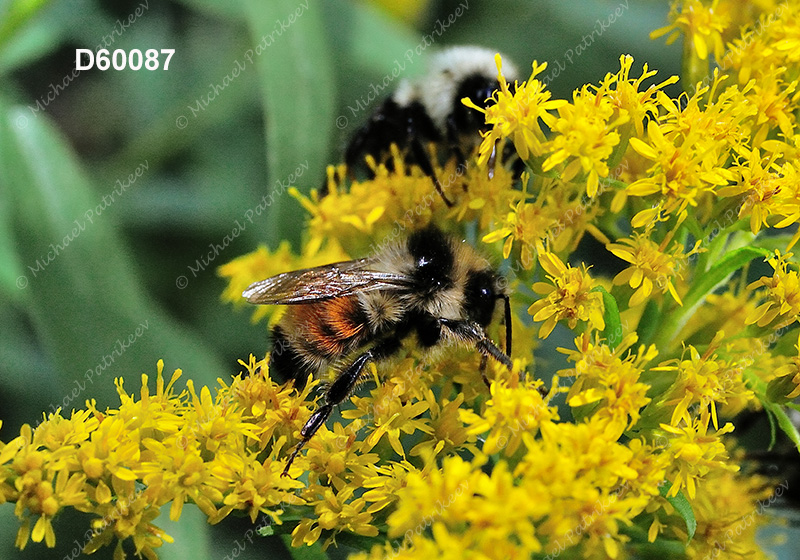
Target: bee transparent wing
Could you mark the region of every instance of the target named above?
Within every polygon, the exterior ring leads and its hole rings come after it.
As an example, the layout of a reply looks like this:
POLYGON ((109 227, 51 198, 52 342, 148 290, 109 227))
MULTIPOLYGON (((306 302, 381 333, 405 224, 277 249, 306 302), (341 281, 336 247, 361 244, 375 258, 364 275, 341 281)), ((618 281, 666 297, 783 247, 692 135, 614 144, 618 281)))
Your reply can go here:
POLYGON ((311 268, 288 272, 254 283, 241 294, 252 304, 277 304, 284 305, 306 303, 348 296, 361 292, 379 290, 398 290, 407 289, 409 285, 409 277, 402 275, 373 269, 376 264, 375 259, 363 259, 359 260, 342 262, 311 268))

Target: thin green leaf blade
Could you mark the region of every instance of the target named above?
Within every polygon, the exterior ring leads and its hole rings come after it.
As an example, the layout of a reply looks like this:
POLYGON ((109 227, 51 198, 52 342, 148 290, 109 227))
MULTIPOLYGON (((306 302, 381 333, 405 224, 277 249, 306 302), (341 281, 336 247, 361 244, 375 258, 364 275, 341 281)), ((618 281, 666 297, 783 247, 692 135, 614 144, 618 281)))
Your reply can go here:
POLYGON ((687 528, 688 536, 687 543, 692 539, 695 534, 697 526, 697 522, 691 505, 681 490, 675 497, 666 497, 672 486, 671 482, 666 482, 659 487, 660 493, 675 509, 684 520, 687 528))
POLYGON ((7 7, 4 13, 0 14, 0 48, 17 32, 17 30, 29 22, 48 2, 48 0, 14 0, 7 7))
MULTIPOLYGON (((800 453, 800 433, 787 414, 785 409, 779 405, 774 403, 762 402, 770 415, 770 416, 774 418, 777 424, 792 442, 800 453)), ((773 445, 774 443, 774 435, 773 437, 773 445)))
POLYGON ((730 275, 754 259, 760 257, 767 258, 772 254, 765 249, 749 246, 736 249, 727 253, 707 271, 694 281, 692 287, 683 299, 683 309, 691 309, 705 296, 730 275))
MULTIPOLYGON (((212 384, 226 369, 219 358, 207 349, 197 336, 169 317, 146 293, 134 272, 136 268, 116 228, 113 204, 124 204, 124 192, 111 201, 112 186, 103 195, 93 189, 66 142, 45 116, 29 119, 24 127, 17 126, 19 117, 27 112, 24 107, 9 107, 0 100, 0 181, 8 190, 14 218, 13 231, 17 259, 23 264, 24 280, 16 281, 39 337, 58 368, 61 381, 41 380, 43 394, 58 399, 50 403, 53 410, 60 405, 65 411, 82 407, 85 399, 96 397, 101 406, 117 404, 113 377, 123 375, 137 384, 136 376, 142 372, 154 373, 156 361, 163 357, 167 368, 183 367, 198 384, 212 384)), ((163 281, 175 286, 176 278, 166 277, 163 281)))
POLYGON ((622 326, 618 303, 614 297, 606 289, 601 286, 597 286, 591 291, 601 293, 604 305, 604 315, 605 327, 603 334, 610 348, 613 349, 622 341, 622 326))
POLYGON ((286 194, 288 186, 297 186, 305 192, 322 184, 329 146, 329 131, 333 123, 333 73, 322 8, 319 0, 275 0, 266 3, 255 0, 246 0, 247 18, 253 40, 252 59, 258 71, 265 117, 268 178, 263 194, 270 200, 268 219, 265 223, 265 240, 274 246, 281 239, 298 238, 301 222, 296 216, 301 213, 299 205, 286 194))

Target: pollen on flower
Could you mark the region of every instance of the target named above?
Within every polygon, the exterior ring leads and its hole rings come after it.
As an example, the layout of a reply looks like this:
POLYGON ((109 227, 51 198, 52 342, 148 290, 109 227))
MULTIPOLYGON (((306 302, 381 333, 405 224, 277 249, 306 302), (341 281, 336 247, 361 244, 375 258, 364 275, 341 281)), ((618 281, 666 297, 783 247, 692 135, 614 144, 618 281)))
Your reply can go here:
POLYGON ((565 319, 568 326, 574 329, 580 321, 587 323, 589 328, 603 331, 605 327, 603 315, 604 307, 601 293, 595 290, 597 284, 589 275, 585 265, 578 269, 564 264, 554 253, 540 253, 539 258, 540 265, 547 274, 548 283, 540 282, 533 285, 533 290, 544 297, 529 307, 528 313, 532 315, 534 321, 543 322, 539 332, 539 338, 547 338, 559 320, 565 319))
POLYGON ((735 472, 740 468, 728 462, 728 453, 720 436, 733 431, 734 427, 730 422, 712 434, 708 434, 708 425, 711 415, 707 410, 698 418, 690 420, 686 414, 678 427, 661 423, 661 429, 666 432, 669 444, 668 451, 675 460, 671 469, 672 475, 668 477, 673 484, 667 496, 675 496, 682 488, 686 488, 689 497, 694 499, 699 482, 712 471, 720 469, 735 472))
POLYGON ((682 305, 681 299, 676 289, 674 280, 682 278, 689 257, 699 251, 700 240, 696 243, 694 248, 687 253, 680 244, 674 244, 670 251, 664 251, 668 238, 659 245, 643 234, 635 233, 633 237, 619 240, 605 247, 612 253, 631 265, 615 276, 613 281, 615 285, 627 284, 635 290, 629 301, 629 306, 634 307, 646 301, 656 288, 663 294, 669 293, 678 304, 682 305))
POLYGON ((559 116, 552 129, 557 133, 549 145, 552 153, 542 164, 542 172, 547 172, 568 160, 561 173, 561 180, 570 181, 579 175, 587 179, 587 196, 593 197, 597 194, 600 177, 608 177, 609 172, 608 161, 621 139, 618 128, 630 119, 626 113, 618 114, 611 100, 603 95, 602 90, 594 92, 587 85, 574 93, 572 104, 565 104, 558 108, 559 116))
POLYGON ((549 112, 567 104, 562 100, 551 100, 552 94, 545 89, 545 84, 536 77, 547 68, 547 63, 539 64, 534 60, 530 78, 520 84, 515 82, 513 93, 502 73, 502 61, 498 54, 496 60, 500 89, 495 92, 485 109, 477 106, 468 97, 462 100, 464 104, 486 114, 486 124, 492 126, 491 130, 485 135, 479 149, 478 165, 484 166, 488 160, 498 141, 507 138, 512 140, 519 156, 525 161, 545 154, 545 136, 541 124, 551 128, 555 123, 555 116, 549 112))

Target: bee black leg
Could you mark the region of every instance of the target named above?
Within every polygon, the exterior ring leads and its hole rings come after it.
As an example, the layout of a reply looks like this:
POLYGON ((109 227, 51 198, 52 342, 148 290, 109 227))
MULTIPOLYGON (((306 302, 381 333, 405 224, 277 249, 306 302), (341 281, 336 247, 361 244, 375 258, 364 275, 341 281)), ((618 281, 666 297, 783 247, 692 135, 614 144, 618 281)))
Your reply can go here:
MULTIPOLYGON (((457 164, 459 170, 466 170, 467 163, 465 154, 463 152, 459 144, 459 140, 458 127, 454 119, 454 115, 450 114, 446 120, 447 136, 450 149, 456 158, 457 164)), ((468 189, 466 182, 462 184, 464 192, 468 189)))
POLYGON ((283 471, 282 476, 288 476, 289 469, 293 461, 305 445, 325 422, 329 418, 334 406, 336 406, 349 395, 357 383, 366 364, 374 358, 372 350, 368 350, 343 371, 328 388, 324 397, 325 403, 314 412, 301 430, 300 434, 302 438, 293 451, 283 471))
POLYGON ((454 203, 448 199, 444 192, 443 188, 436 175, 429 157, 418 137, 413 137, 410 141, 410 147, 411 153, 416 163, 425 174, 430 177, 437 192, 448 207, 452 207, 454 203))
POLYGON ((486 375, 485 371, 488 359, 487 354, 481 354, 481 360, 479 370, 481 374, 482 379, 485 385, 489 388, 491 388, 491 384, 486 375))
POLYGON ((513 365, 511 359, 504 353, 491 341, 478 323, 468 321, 444 319, 439 319, 440 324, 447 329, 458 339, 465 343, 473 344, 484 356, 492 358, 504 365, 511 371, 513 365))
POLYGON ((383 340, 359 356, 343 371, 337 377, 328 388, 324 396, 324 404, 315 411, 300 431, 301 440, 292 452, 283 471, 281 476, 288 476, 289 467, 305 445, 328 419, 334 407, 339 405, 343 401, 352 393, 363 373, 365 367, 371 361, 376 361, 389 356, 400 348, 400 340, 394 337, 383 340))
POLYGON ((289 476, 289 469, 295 458, 300 452, 305 445, 327 419, 332 411, 332 405, 326 404, 317 409, 312 415, 301 430, 302 439, 296 446, 292 452, 283 471, 281 476, 289 476))

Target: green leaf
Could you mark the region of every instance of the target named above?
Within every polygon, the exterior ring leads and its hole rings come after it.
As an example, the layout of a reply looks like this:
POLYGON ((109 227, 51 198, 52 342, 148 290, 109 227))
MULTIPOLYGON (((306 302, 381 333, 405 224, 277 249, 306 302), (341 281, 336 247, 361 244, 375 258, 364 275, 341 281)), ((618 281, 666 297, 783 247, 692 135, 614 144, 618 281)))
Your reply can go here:
POLYGON ((657 558, 664 560, 675 558, 676 560, 685 558, 686 544, 682 542, 665 538, 663 535, 659 535, 654 542, 648 542, 648 530, 636 524, 628 526, 620 526, 620 533, 629 536, 631 539, 625 547, 627 551, 634 553, 636 558, 657 558))
POLYGON ((698 271, 698 276, 694 280, 691 288, 683 298, 683 305, 678 308, 671 310, 656 336, 656 344, 660 346, 666 346, 665 342, 670 341, 692 314, 697 306, 701 303, 703 299, 732 274, 757 257, 769 257, 772 253, 761 248, 746 246, 731 251, 726 254, 706 272, 698 271))
POLYGON ((14 0, 0 15, 0 48, 16 33, 18 29, 24 25, 34 16, 38 13, 43 6, 47 4, 47 0, 14 0))
POLYGON ((273 0, 269 2, 246 0, 247 18, 252 37, 251 58, 258 71, 265 116, 268 177, 262 193, 271 199, 264 232, 265 240, 274 247, 280 239, 298 238, 301 221, 296 217, 303 212, 296 201, 285 194, 288 186, 298 186, 305 192, 322 184, 329 147, 329 132, 333 125, 333 78, 331 52, 320 0, 273 0))
POLYGON ((604 315, 605 327, 603 334, 609 346, 613 351, 621 341, 623 336, 621 320, 618 305, 615 298, 602 286, 598 286, 592 289, 592 292, 600 292, 602 296, 604 305, 604 315))
MULTIPOLYGON (((770 418, 770 422, 776 421, 781 430, 787 435, 800 453, 800 433, 787 414, 784 408, 775 403, 762 402, 770 418)), ((771 448, 775 442, 774 432, 771 448)))
POLYGON ((688 536, 687 543, 692 539, 696 531, 697 526, 697 522, 691 505, 681 490, 673 497, 666 497, 673 485, 668 481, 665 481, 659 488, 660 493, 675 509, 684 520, 687 528, 688 536))
POLYGON ((639 341, 643 344, 648 344, 655 335, 661 318, 660 307, 654 299, 649 299, 645 307, 644 311, 637 327, 637 331, 639 336, 639 341))
MULTIPOLYGON (((31 119, 24 107, 11 108, 0 97, 0 183, 8 190, 14 221, 12 228, 17 259, 22 263, 24 280, 16 279, 37 334, 60 371, 61 384, 50 381, 41 391, 58 399, 50 405, 66 409, 81 408, 86 398, 97 397, 100 407, 118 403, 113 378, 123 374, 136 389, 140 372, 154 374, 156 361, 163 357, 167 369, 181 367, 199 384, 213 384, 217 376, 234 373, 193 334, 164 313, 144 290, 135 272, 137 265, 132 261, 115 225, 114 206, 125 204, 126 192, 107 186, 105 192, 94 190, 67 143, 43 114, 31 119)), ((175 298, 191 296, 191 290, 177 290, 175 277, 160 280, 173 289, 175 298)), ((135 167, 145 173, 147 162, 141 162, 135 167)))
POLYGON ((746 370, 744 376, 746 386, 753 391, 761 403, 767 413, 767 417, 770 424, 771 437, 769 448, 770 450, 776 444, 777 430, 779 426, 800 452, 800 433, 797 428, 788 416, 784 407, 779 403, 774 402, 768 397, 768 392, 772 383, 768 384, 752 371, 746 370))
MULTIPOLYGON (((342 51, 340 55, 344 62, 353 65, 363 72, 370 72, 382 77, 392 70, 395 60, 405 64, 403 76, 419 75, 423 73, 425 66, 423 57, 417 57, 415 51, 410 50, 420 42, 420 36, 412 29, 404 25, 377 6, 369 3, 355 3, 344 0, 330 0, 324 4, 326 21, 331 29, 338 30, 334 35, 343 39, 335 46, 342 51), (346 38, 342 37, 341 30, 347 29, 346 38)), ((347 87, 349 80, 342 76, 344 83, 340 85, 347 87)), ((397 86, 395 81, 389 88, 397 86)), ((391 92, 386 90, 383 95, 387 95, 391 92)), ((379 103, 381 99, 376 99, 375 104, 379 103)), ((359 95, 368 92, 363 90, 359 95)))
MULTIPOLYGON (((5 189, 0 189, 0 293, 12 300, 21 299, 22 293, 17 283, 21 278, 24 283, 22 266, 17 257, 13 242, 12 227, 12 219, 9 196, 5 189)), ((4 146, 0 144, 0 150, 4 146)))
POLYGON ((707 271, 702 273, 693 283, 692 287, 683 299, 684 308, 691 309, 705 296, 732 274, 757 257, 768 258, 772 254, 766 249, 747 246, 731 251, 726 254, 707 271))
MULTIPOLYGON (((169 509, 165 506, 155 523, 175 540, 171 543, 166 543, 158 549, 158 556, 160 560, 179 560, 189 558, 193 560, 210 560, 219 558, 213 553, 212 538, 209 525, 206 515, 193 504, 187 504, 183 507, 179 521, 170 521, 168 513, 169 509)), ((231 543, 230 548, 238 551, 235 543, 231 543)))

